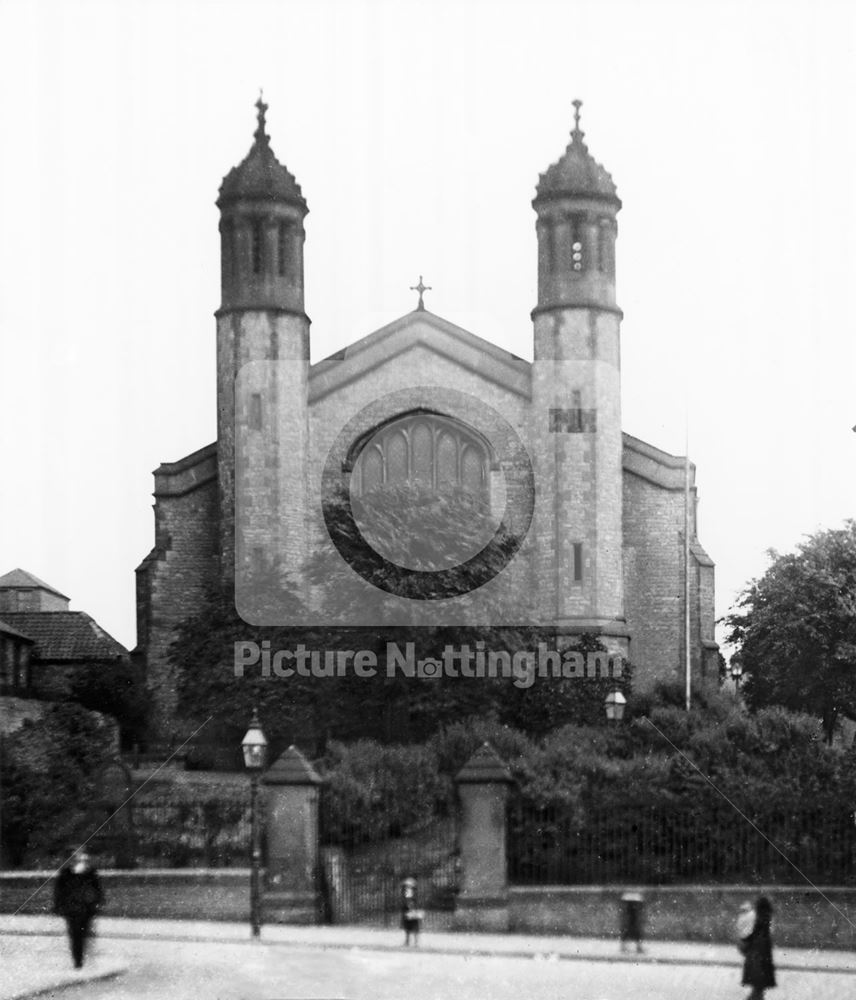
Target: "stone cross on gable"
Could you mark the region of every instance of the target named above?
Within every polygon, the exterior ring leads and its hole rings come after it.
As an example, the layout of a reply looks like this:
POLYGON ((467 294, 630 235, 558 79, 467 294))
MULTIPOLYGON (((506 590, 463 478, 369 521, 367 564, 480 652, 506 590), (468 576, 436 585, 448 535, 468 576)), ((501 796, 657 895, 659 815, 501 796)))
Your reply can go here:
POLYGON ((424 292, 428 290, 433 290, 431 286, 425 286, 423 282, 423 278, 420 274, 418 284, 415 286, 410 286, 410 290, 414 290, 418 292, 419 296, 417 307, 417 310, 425 311, 423 298, 424 292))

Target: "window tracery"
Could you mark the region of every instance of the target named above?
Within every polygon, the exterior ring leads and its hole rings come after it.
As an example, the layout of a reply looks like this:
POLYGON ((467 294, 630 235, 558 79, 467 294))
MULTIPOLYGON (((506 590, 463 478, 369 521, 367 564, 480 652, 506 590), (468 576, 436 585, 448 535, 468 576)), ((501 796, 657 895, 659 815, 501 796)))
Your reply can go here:
POLYGON ((420 412, 403 416, 388 423, 375 431, 361 449, 354 464, 351 483, 351 490, 358 496, 385 485, 415 484, 434 489, 462 487, 472 492, 488 491, 490 459, 488 447, 481 437, 458 421, 438 414, 420 412))

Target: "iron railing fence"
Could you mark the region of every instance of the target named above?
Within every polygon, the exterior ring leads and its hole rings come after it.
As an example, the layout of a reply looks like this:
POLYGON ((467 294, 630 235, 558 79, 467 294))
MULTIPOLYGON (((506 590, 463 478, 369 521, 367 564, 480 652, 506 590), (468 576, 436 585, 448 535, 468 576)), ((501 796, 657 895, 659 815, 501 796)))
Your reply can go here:
POLYGON ((423 911, 423 928, 427 930, 451 930, 460 877, 457 809, 428 801, 421 810, 406 810, 390 796, 378 795, 366 802, 338 797, 331 788, 323 788, 320 797, 319 833, 325 917, 331 923, 349 923, 391 927, 400 924, 402 909, 402 880, 408 877, 416 878, 418 907, 423 911))
POLYGON ((785 884, 807 878, 823 884, 856 885, 856 829, 853 812, 845 806, 834 810, 810 809, 753 814, 743 809, 745 816, 727 804, 711 809, 670 808, 663 806, 581 810, 576 812, 557 806, 538 806, 520 798, 509 803, 507 836, 509 881, 517 885, 638 883, 642 884, 760 882, 785 884))

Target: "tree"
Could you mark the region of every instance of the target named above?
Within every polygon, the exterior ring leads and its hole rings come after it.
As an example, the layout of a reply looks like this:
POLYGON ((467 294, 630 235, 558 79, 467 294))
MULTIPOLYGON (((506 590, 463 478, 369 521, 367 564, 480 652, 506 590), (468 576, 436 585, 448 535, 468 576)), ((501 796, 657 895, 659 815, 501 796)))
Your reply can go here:
POLYGON ((843 528, 819 532, 797 546, 797 552, 782 555, 770 550, 771 565, 760 579, 751 582, 726 620, 729 627, 728 641, 738 647, 746 676, 742 690, 748 706, 753 710, 776 704, 820 716, 827 741, 831 742, 839 715, 856 718, 856 521, 849 520, 843 528))

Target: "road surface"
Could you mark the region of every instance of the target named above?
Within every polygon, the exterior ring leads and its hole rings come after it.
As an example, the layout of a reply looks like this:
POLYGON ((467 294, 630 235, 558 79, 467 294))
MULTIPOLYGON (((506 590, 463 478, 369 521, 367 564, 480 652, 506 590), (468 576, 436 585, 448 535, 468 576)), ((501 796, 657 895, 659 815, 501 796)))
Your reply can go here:
MULTIPOLYGON (((362 1000, 544 1000, 625 1000, 742 1000, 748 991, 740 986, 738 968, 657 964, 631 965, 607 961, 571 961, 559 959, 427 954, 414 949, 388 952, 359 949, 315 949, 262 943, 186 942, 103 938, 95 942, 94 964, 119 961, 128 968, 120 979, 65 988, 54 996, 63 1000, 208 1000, 362 1000)), ((770 1000, 844 1000, 856 994, 856 977, 848 974, 786 971, 779 975, 780 988, 769 995, 770 1000)), ((28 950, 34 963, 55 959, 57 951, 67 948, 64 939, 54 936, 6 936, 3 945, 28 950)))

